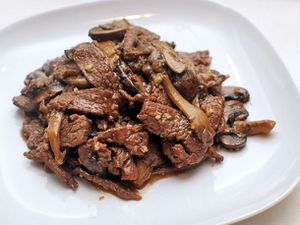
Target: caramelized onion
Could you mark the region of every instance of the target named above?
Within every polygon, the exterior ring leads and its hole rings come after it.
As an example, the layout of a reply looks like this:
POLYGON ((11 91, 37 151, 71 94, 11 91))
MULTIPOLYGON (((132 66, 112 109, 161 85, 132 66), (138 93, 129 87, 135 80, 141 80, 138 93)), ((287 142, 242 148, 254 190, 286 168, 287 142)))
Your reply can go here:
POLYGON ((60 126, 62 121, 63 115, 63 114, 64 113, 53 110, 55 111, 52 111, 48 122, 48 126, 47 131, 50 144, 52 150, 54 154, 55 162, 59 165, 61 165, 63 163, 66 153, 66 151, 62 152, 60 150, 60 126))

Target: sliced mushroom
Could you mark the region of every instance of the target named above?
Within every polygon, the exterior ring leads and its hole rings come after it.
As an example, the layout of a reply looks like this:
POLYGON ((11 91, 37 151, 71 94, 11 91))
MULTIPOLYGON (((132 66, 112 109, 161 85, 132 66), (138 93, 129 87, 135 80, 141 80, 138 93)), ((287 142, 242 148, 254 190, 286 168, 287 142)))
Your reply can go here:
POLYGON ((174 72, 180 74, 184 72, 186 68, 186 65, 184 61, 174 50, 167 42, 158 41, 154 41, 153 44, 153 45, 159 49, 163 56, 169 68, 174 72))
POLYGON ((222 94, 224 97, 226 101, 231 100, 236 100, 240 101, 244 103, 248 102, 250 97, 249 93, 245 88, 233 86, 224 86, 226 87, 222 87, 222 94))
POLYGON ((249 115, 248 111, 245 109, 243 103, 242 103, 239 101, 233 100, 229 100, 231 101, 225 101, 224 112, 224 118, 226 123, 227 121, 227 124, 232 125, 235 121, 240 120, 246 120, 249 115))
POLYGON ((102 41, 111 40, 122 40, 124 36, 129 25, 129 23, 125 20, 119 20, 117 21, 113 21, 112 23, 108 24, 100 25, 89 30, 89 36, 94 40, 102 41))
POLYGON ((175 105, 183 112, 190 122, 191 123, 191 127, 196 133, 198 137, 203 143, 208 143, 206 144, 210 145, 213 143, 213 139, 215 132, 209 124, 207 116, 200 108, 198 108, 183 98, 173 85, 168 76, 166 75, 162 75, 162 83, 166 92, 168 96, 175 105))
POLYGON ((53 110, 55 111, 52 111, 49 119, 48 124, 47 132, 51 148, 54 154, 55 162, 59 165, 61 165, 64 161, 66 153, 66 151, 61 152, 60 149, 60 126, 63 118, 63 114, 64 113, 53 110))
POLYGON ((234 123, 234 126, 237 132, 240 133, 247 135, 255 135, 262 134, 264 135, 269 134, 274 127, 276 123, 275 121, 271 120, 261 120, 257 121, 253 121, 249 122, 242 121, 238 121, 234 123))
POLYGON ((243 135, 240 135, 232 132, 233 133, 225 133, 218 135, 217 139, 221 146, 228 150, 235 151, 239 150, 244 147, 247 141, 247 136, 243 135))

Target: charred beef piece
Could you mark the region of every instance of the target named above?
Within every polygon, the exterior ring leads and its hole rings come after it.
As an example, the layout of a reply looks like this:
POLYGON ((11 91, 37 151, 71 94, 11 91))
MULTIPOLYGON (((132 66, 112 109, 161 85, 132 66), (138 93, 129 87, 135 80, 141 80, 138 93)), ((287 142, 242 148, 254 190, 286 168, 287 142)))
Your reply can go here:
POLYGON ((109 115, 116 116, 118 115, 118 106, 117 97, 113 91, 108 90, 104 90, 96 88, 92 88, 71 92, 67 92, 63 93, 50 101, 46 106, 46 114, 53 109, 63 111, 67 109, 73 111, 87 114, 91 114, 99 116, 109 115))
POLYGON ((197 164, 203 160, 207 150, 207 146, 200 142, 197 138, 192 131, 191 126, 189 122, 186 117, 182 115, 179 111, 171 107, 157 103, 146 101, 143 105, 142 109, 140 113, 137 117, 145 125, 146 129, 150 132, 163 138, 170 141, 174 141, 178 142, 183 145, 185 149, 184 153, 189 156, 185 157, 182 157, 184 160, 175 163, 175 166, 179 168, 191 166, 197 164))
POLYGON ((93 85, 100 88, 105 89, 109 89, 118 90, 120 85, 119 81, 119 77, 114 73, 111 63, 108 58, 101 49, 97 47, 94 43, 82 43, 68 51, 68 57, 72 58, 78 66, 88 81, 93 85))
POLYGON ((128 61, 132 61, 138 59, 138 57, 145 55, 149 55, 151 53, 152 47, 151 43, 150 42, 154 40, 159 40, 159 36, 143 28, 135 26, 134 26, 127 28, 123 42, 123 55, 125 60, 128 61))
POLYGON ((69 116, 65 116, 63 120, 62 121, 60 129, 60 146, 63 147, 74 147, 84 143, 88 140, 88 134, 92 132, 91 125, 91 121, 85 116, 83 115, 73 114, 69 116))
POLYGON ((122 199, 127 200, 139 200, 142 198, 141 197, 137 191, 129 188, 127 188, 118 183, 114 182, 110 180, 101 178, 97 176, 92 175, 85 171, 79 168, 76 168, 73 172, 74 175, 77 175, 93 184, 98 188, 102 190, 107 191, 117 196, 122 199))

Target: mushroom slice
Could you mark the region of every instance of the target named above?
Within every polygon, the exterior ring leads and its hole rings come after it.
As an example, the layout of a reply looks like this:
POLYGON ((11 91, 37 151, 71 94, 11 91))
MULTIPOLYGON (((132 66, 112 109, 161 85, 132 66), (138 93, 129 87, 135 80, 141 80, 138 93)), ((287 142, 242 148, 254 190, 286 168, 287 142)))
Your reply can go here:
POLYGON ((184 72, 186 68, 186 65, 184 61, 174 50, 167 42, 157 41, 155 41, 153 42, 154 46, 158 48, 162 54, 169 68, 174 72, 180 74, 184 72))
POLYGON ((238 121, 234 123, 234 126, 237 132, 240 133, 247 135, 255 135, 262 134, 264 135, 269 134, 274 127, 276 123, 275 121, 271 120, 259 120, 257 121, 246 122, 244 121, 238 121))
POLYGON ((233 100, 229 100, 231 101, 225 101, 224 112, 224 118, 226 122, 230 125, 232 125, 235 121, 240 120, 246 120, 249 115, 248 111, 245 109, 243 103, 239 101, 233 100))
POLYGON ((198 108, 183 98, 173 85, 168 76, 166 75, 162 75, 162 83, 166 92, 168 96, 175 105, 183 112, 190 122, 191 123, 191 127, 196 133, 199 139, 204 143, 206 143, 210 145, 213 143, 213 138, 215 134, 215 132, 209 124, 207 116, 200 108, 198 108))
POLYGON ((63 114, 64 113, 53 110, 51 113, 48 123, 48 125, 47 132, 51 148, 54 154, 55 162, 59 165, 60 165, 64 162, 65 154, 66 156, 66 151, 62 152, 60 150, 60 128, 63 117, 63 114))
POLYGON ((121 40, 124 36, 129 24, 126 20, 121 20, 117 21, 114 21, 110 24, 108 24, 100 25, 89 30, 89 36, 94 40, 102 41, 109 40, 121 40))
POLYGON ((222 94, 224 97, 226 101, 231 100, 236 100, 240 101, 244 103, 248 102, 250 97, 249 93, 245 88, 233 86, 224 86, 226 87, 222 87, 222 94))
POLYGON ((247 141, 247 137, 244 135, 237 134, 232 132, 233 133, 225 133, 218 135, 217 139, 221 146, 228 150, 235 151, 239 150, 244 147, 247 141))

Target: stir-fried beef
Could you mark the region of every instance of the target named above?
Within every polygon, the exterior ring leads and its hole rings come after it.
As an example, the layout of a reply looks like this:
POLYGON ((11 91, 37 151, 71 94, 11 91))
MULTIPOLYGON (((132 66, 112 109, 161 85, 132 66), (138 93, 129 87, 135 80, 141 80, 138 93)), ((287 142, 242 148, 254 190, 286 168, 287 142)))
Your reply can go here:
POLYGON ((62 121, 60 131, 60 143, 61 147, 74 147, 84 143, 88 140, 88 136, 91 132, 92 131, 91 126, 91 121, 85 116, 83 115, 73 114, 69 116, 65 116, 63 120, 62 121))
POLYGON ((47 105, 47 110, 51 110, 54 109, 63 111, 65 110, 69 110, 73 111, 87 114, 91 114, 99 116, 108 115, 117 115, 118 106, 117 101, 117 96, 113 91, 109 90, 104 90, 96 88, 87 89, 71 92, 67 92, 63 93, 50 101, 47 105))
POLYGON ((88 81, 96 87, 107 89, 112 89, 116 90, 119 89, 119 78, 114 72, 111 64, 108 58, 101 49, 97 47, 94 43, 84 43, 72 48, 69 52, 68 57, 71 57, 76 63, 88 81))
POLYGON ((137 117, 145 125, 146 129, 152 133, 170 141, 174 141, 182 143, 185 148, 184 152, 186 153, 186 157, 182 157, 179 163, 174 163, 175 166, 180 167, 190 166, 199 163, 204 158, 207 147, 196 138, 191 128, 191 124, 189 123, 188 119, 175 109, 171 107, 157 103, 146 101, 140 113, 137 117))
POLYGON ((23 125, 23 135, 30 151, 23 153, 27 158, 42 163, 46 171, 54 173, 60 180, 74 190, 79 186, 74 177, 79 177, 89 182, 97 188, 115 195, 124 200, 140 200, 141 196, 137 190, 142 188, 155 176, 165 176, 169 174, 177 174, 194 168, 206 159, 216 163, 223 162, 223 157, 219 151, 220 147, 233 151, 239 150, 247 144, 247 136, 270 133, 276 122, 271 120, 246 121, 249 114, 244 105, 251 97, 245 88, 232 86, 222 87, 223 82, 229 77, 209 68, 212 60, 208 51, 198 51, 190 53, 176 51, 174 43, 160 40, 159 36, 144 28, 132 25, 124 19, 92 28, 88 34, 94 41, 79 44, 65 51, 65 55, 48 61, 40 68, 27 75, 24 82, 25 86, 21 91, 21 95, 13 98, 13 103, 26 113, 23 125))

